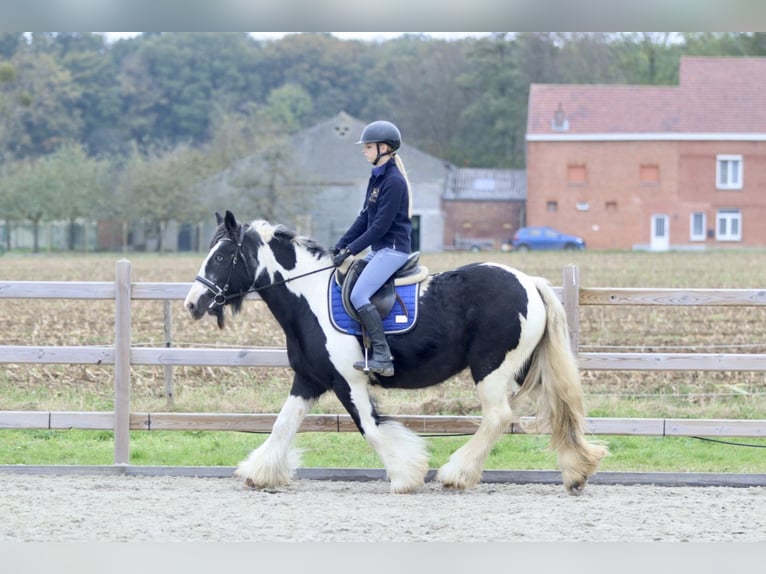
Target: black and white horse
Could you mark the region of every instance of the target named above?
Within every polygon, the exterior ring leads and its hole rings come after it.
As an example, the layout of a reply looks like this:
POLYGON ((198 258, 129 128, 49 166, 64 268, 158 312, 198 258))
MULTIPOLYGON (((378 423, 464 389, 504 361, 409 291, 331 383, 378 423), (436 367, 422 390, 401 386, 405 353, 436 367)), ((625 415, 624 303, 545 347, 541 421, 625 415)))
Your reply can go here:
POLYGON ((224 326, 224 305, 229 305, 236 314, 248 292, 257 291, 285 332, 288 358, 294 374, 292 387, 267 440, 240 463, 236 472, 252 488, 272 488, 288 483, 299 461, 291 445, 304 417, 323 393, 333 390, 384 465, 394 494, 414 491, 423 484, 430 464, 424 440, 405 426, 379 415, 368 392, 370 383, 389 388, 413 389, 436 385, 468 367, 475 382, 482 409, 482 420, 475 433, 439 470, 436 478, 447 487, 467 489, 479 482, 488 453, 511 423, 511 394, 534 398, 538 425, 551 433, 551 445, 557 452, 564 485, 571 494, 579 493, 606 453, 606 447, 585 440, 583 400, 578 367, 570 349, 564 308, 546 280, 526 275, 506 266, 491 263, 471 264, 429 277, 420 292, 418 322, 407 333, 388 337, 396 368, 394 377, 369 376, 351 366, 363 357, 362 337, 344 333, 331 324, 327 289, 333 272, 331 254, 311 239, 299 236, 284 227, 257 220, 242 226, 228 210, 224 218, 217 214, 219 224, 204 262, 184 302, 195 320, 208 313, 217 316, 219 328, 224 326))

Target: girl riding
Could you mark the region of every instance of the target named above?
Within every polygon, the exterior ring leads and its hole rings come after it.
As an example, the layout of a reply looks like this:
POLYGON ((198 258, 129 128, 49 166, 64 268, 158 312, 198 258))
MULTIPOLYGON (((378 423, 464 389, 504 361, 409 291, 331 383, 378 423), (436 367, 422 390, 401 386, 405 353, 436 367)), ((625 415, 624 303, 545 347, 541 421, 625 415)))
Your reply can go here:
POLYGON ((358 254, 369 247, 371 251, 363 258, 367 262, 351 293, 350 298, 361 323, 371 340, 373 354, 370 360, 353 363, 357 370, 369 370, 383 376, 392 376, 394 372, 393 359, 385 336, 382 320, 375 306, 370 303, 370 297, 401 267, 405 264, 411 251, 412 211, 412 192, 402 161, 396 152, 401 145, 400 130, 392 123, 387 121, 375 121, 365 127, 358 142, 366 159, 374 166, 368 185, 362 210, 346 232, 336 243, 333 261, 337 267, 350 256, 358 254))

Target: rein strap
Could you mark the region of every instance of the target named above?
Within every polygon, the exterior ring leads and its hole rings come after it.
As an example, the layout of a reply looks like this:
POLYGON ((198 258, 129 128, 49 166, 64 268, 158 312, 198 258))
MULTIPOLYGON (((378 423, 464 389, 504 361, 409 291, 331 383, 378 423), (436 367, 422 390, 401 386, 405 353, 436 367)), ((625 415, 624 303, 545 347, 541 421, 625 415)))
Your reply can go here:
MULTIPOLYGON (((236 252, 232 260, 232 267, 229 273, 226 284, 222 288, 202 275, 197 275, 194 279, 207 287, 214 297, 209 306, 209 310, 216 306, 222 306, 232 299, 239 297, 243 297, 250 293, 258 292, 267 288, 285 284, 291 281, 334 268, 335 266, 331 265, 291 277, 259 287, 251 287, 245 291, 241 291, 235 294, 227 294, 229 286, 229 282, 239 259, 241 258, 248 274, 250 271, 242 249, 246 231, 246 226, 242 225, 240 229, 236 252)), ((222 241, 233 241, 230 237, 222 237, 222 241)), ((253 273, 252 285, 254 285, 256 278, 255 273, 253 273)))

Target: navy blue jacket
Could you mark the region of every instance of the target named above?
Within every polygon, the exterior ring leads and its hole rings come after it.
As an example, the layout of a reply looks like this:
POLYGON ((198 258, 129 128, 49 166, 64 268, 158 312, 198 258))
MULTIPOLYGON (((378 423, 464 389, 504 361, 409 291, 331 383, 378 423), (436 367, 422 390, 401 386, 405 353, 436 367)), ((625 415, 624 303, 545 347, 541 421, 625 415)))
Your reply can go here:
POLYGON ((375 251, 388 247, 407 253, 411 253, 411 238, 412 224, 409 215, 409 197, 406 181, 393 159, 380 166, 373 169, 371 177, 369 181, 363 208, 348 230, 336 244, 336 248, 341 249, 348 247, 354 256, 368 247, 375 251))

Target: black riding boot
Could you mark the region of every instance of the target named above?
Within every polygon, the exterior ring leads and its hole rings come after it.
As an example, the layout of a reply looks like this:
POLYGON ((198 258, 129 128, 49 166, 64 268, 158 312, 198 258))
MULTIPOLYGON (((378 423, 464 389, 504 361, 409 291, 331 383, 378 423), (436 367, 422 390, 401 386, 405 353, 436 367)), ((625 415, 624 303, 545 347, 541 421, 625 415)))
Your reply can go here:
POLYGON ((381 318, 375 306, 371 304, 367 304, 358 309, 357 312, 359 319, 371 341, 372 349, 372 357, 368 358, 367 365, 362 361, 355 362, 353 366, 358 370, 365 370, 366 368, 375 373, 385 376, 393 376, 394 372, 394 367, 392 358, 385 334, 381 318))

